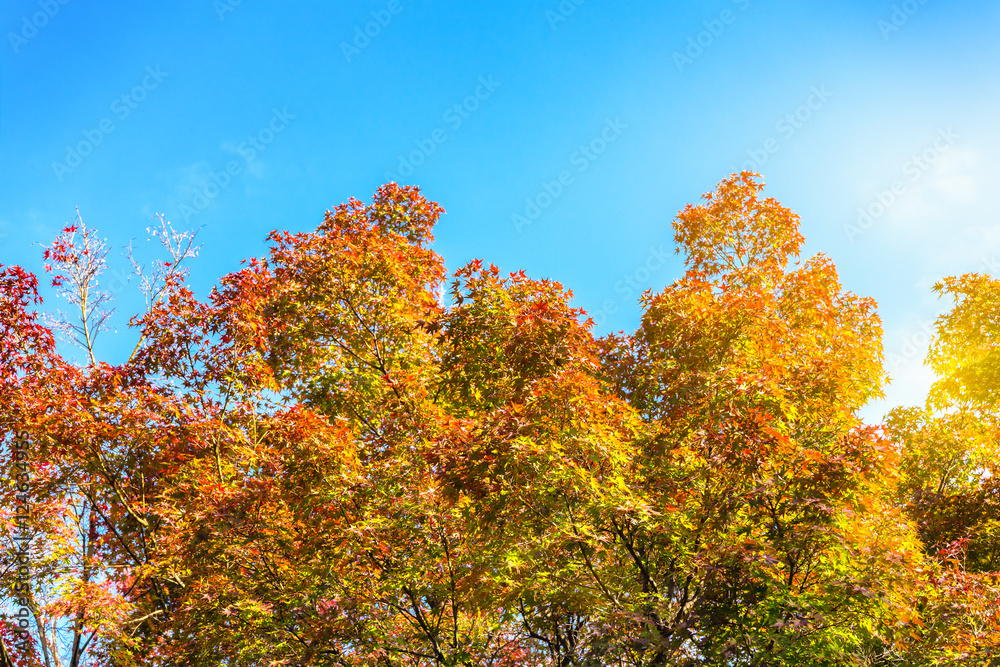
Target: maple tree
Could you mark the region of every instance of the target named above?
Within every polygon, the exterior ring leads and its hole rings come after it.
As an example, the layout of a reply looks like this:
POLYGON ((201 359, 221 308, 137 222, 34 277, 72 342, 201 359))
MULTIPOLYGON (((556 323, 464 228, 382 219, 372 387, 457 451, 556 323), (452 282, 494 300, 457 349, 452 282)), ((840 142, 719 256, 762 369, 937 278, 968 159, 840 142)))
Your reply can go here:
POLYGON ((938 318, 936 333, 926 360, 938 376, 923 407, 893 409, 887 419, 888 430, 900 444, 902 483, 899 497, 913 521, 926 551, 935 558, 936 567, 923 595, 929 628, 911 652, 945 656, 941 664, 1000 665, 1000 482, 997 461, 1000 424, 996 362, 1000 353, 1000 319, 1000 281, 990 276, 969 274, 946 279, 934 286, 939 296, 951 295, 955 303, 951 311, 938 318))
MULTIPOLYGON (((745 172, 728 178, 673 222, 686 272, 660 293, 644 293, 639 329, 599 338, 564 286, 474 260, 449 276, 431 243, 442 209, 413 187, 382 186, 369 205, 353 199, 329 212, 314 232, 272 232, 268 253, 226 277, 202 300, 185 283, 186 264, 196 255, 192 234, 175 232, 162 217, 154 231, 169 256, 146 269, 133 262, 147 308, 131 320, 137 344, 122 364, 99 361, 93 342, 108 322, 111 294, 100 285, 107 247, 79 218, 45 250, 48 267, 75 314, 42 319, 36 278, 19 267, 0 267, 0 419, 3 465, 14 464, 13 433, 25 431, 31 441, 31 598, 21 601, 8 554, 0 571, 0 588, 9 609, 24 601, 32 617, 30 652, 21 652, 10 623, 0 624, 0 661, 15 665, 227 665, 544 666, 992 664, 1000 641, 997 619, 998 511, 996 472, 996 282, 982 277, 951 279, 938 288, 960 297, 941 325, 931 361, 941 376, 926 407, 895 410, 882 427, 863 423, 856 413, 884 384, 880 325, 874 301, 844 291, 828 257, 799 258, 803 241, 796 214, 764 195, 759 177, 745 172), (62 355, 58 333, 83 349, 83 362, 62 355)), ((1 486, 0 521, 12 537, 15 484, 1 486)))

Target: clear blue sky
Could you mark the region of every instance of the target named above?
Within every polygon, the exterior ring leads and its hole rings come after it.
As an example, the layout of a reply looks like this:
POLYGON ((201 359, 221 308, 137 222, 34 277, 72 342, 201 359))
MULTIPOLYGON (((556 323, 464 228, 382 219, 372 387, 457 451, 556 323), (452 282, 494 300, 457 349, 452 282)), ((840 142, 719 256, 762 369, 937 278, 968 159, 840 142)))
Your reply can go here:
MULTIPOLYGON (((919 401, 927 384, 922 329, 940 309, 929 289, 938 277, 1000 265, 1000 235, 990 182, 997 182, 1000 96, 1000 4, 983 0, 781 2, 728 0, 695 3, 519 0, 496 3, 416 0, 270 3, 259 0, 176 0, 170 3, 96 3, 83 0, 5 0, 0 21, 0 262, 41 271, 40 249, 74 213, 74 206, 117 247, 140 240, 154 212, 163 212, 179 227, 205 226, 191 280, 201 295, 244 257, 261 255, 269 229, 313 229, 326 209, 353 196, 366 200, 388 178, 419 185, 448 211, 437 232, 437 248, 452 269, 474 257, 562 281, 602 323, 599 332, 635 327, 639 288, 660 288, 680 275, 669 224, 676 212, 732 172, 751 165, 764 175, 770 193, 802 215, 808 253, 823 251, 834 259, 848 288, 879 300, 895 382, 888 403, 919 401), (859 209, 873 215, 858 225, 859 209)), ((114 359, 133 343, 129 331, 103 337, 104 357, 114 359)), ((130 292, 119 303, 125 314, 140 306, 130 292)), ((127 269, 116 249, 110 257, 113 270, 127 269)))

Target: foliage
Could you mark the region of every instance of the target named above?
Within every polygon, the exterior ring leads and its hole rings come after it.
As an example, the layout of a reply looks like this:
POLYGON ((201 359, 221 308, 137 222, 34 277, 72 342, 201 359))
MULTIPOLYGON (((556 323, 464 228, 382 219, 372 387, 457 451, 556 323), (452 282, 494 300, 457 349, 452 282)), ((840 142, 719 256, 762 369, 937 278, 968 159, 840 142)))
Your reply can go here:
MULTIPOLYGON (((98 360, 93 341, 108 319, 111 295, 100 286, 107 248, 78 218, 45 251, 55 280, 79 316, 56 321, 87 353, 83 365, 64 358, 40 313, 36 278, 19 267, 0 267, 0 459, 12 470, 14 431, 30 434, 32 569, 32 654, 17 654, 10 625, 0 625, 0 641, 12 665, 424 666, 891 665, 998 664, 998 547, 996 283, 980 276, 951 279, 938 288, 958 296, 955 311, 941 321, 931 361, 941 377, 927 407, 896 410, 882 427, 863 424, 855 414, 885 383, 875 302, 844 291, 828 257, 802 258, 798 216, 763 193, 758 176, 746 172, 728 178, 673 223, 686 272, 658 294, 646 292, 638 330, 596 339, 591 321, 561 284, 473 261, 448 276, 431 234, 443 210, 413 187, 382 186, 368 205, 354 199, 328 212, 314 233, 272 232, 267 256, 250 260, 200 300, 184 281, 194 235, 175 232, 163 218, 155 233, 170 255, 147 271, 134 263, 147 308, 131 320, 139 339, 130 358, 117 366, 98 360)), ((0 581, 8 610, 19 604, 9 540, 0 581)), ((13 538, 15 485, 3 483, 0 522, 13 538)))

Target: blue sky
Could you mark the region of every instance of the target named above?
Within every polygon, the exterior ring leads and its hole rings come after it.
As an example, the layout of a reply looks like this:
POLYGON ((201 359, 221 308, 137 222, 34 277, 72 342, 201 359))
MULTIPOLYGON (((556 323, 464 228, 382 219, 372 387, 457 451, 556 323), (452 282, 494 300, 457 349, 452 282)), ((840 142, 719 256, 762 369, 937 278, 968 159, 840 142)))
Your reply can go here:
MULTIPOLYGON (((669 225, 676 212, 732 172, 751 165, 765 177, 767 192, 801 214, 808 253, 824 252, 835 260, 847 288, 879 300, 893 382, 886 401, 867 410, 875 418, 890 404, 920 402, 931 377, 921 363, 930 322, 942 308, 929 289, 939 277, 970 271, 1000 272, 1000 227, 990 193, 998 175, 1000 79, 1000 4, 983 0, 781 2, 726 0, 693 3, 519 0, 496 3, 413 0, 271 3, 260 0, 179 0, 169 3, 95 3, 82 0, 4 0, 0 24, 0 261, 41 272, 40 250, 74 214, 74 206, 118 249, 133 238, 143 246, 153 213, 162 212, 179 228, 204 227, 191 281, 201 294, 243 258, 262 254, 268 230, 311 230, 326 209, 353 196, 366 200, 388 178, 416 184, 447 209, 435 245, 453 270, 473 257, 563 282, 601 323, 599 332, 635 328, 639 289, 660 289, 681 274, 669 225)), ((135 343, 121 316, 117 334, 105 333, 99 347, 112 361, 135 343)), ((126 292, 118 305, 124 314, 141 307, 139 293, 126 292)), ((112 270, 128 269, 116 248, 109 257, 112 270)))

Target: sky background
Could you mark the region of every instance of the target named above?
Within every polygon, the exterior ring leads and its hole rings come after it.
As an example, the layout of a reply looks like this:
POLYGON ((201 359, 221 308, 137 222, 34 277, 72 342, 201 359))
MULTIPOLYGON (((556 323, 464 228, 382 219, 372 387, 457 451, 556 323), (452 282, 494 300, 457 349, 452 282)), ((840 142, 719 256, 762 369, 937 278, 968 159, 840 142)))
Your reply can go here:
MULTIPOLYGON (((260 0, 183 0, 155 3, 87 2, 83 0, 2 0, 0 30, 0 262, 42 273, 41 248, 79 211, 109 241, 111 272, 129 271, 120 249, 134 238, 141 257, 153 255, 145 230, 159 211, 181 229, 203 227, 190 281, 200 296, 247 257, 263 255, 269 230, 311 231, 327 209, 354 196, 365 201, 387 180, 416 185, 448 211, 437 229, 435 247, 453 270, 474 257, 564 283, 599 323, 598 333, 635 329, 640 289, 661 289, 683 273, 669 226, 675 214, 733 172, 750 167, 763 174, 767 193, 801 214, 807 256, 821 251, 835 260, 846 289, 876 298, 884 322, 887 367, 894 380, 884 400, 864 410, 874 420, 893 405, 921 403, 932 377, 922 363, 933 319, 946 307, 931 292, 936 279, 971 271, 1000 274, 1000 228, 992 195, 999 176, 1000 6, 995 0, 811 1, 719 0, 693 3, 526 0, 499 3, 415 0, 277 3, 260 0)), ((120 294, 117 333, 104 333, 97 346, 107 360, 120 361, 136 342, 125 315, 141 309, 141 296, 130 289, 120 294)))

